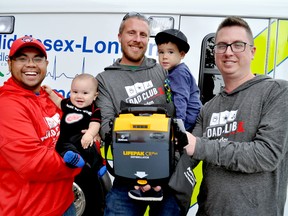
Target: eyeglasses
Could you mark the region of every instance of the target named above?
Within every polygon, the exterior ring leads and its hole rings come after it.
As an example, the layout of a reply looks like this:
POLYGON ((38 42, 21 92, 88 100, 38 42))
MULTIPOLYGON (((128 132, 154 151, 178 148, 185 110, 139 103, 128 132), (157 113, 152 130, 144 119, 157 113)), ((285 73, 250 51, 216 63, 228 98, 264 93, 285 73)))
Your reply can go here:
POLYGON ((45 62, 46 58, 44 56, 42 57, 38 56, 31 58, 30 58, 26 56, 18 56, 20 57, 16 57, 12 59, 17 62, 22 64, 26 64, 30 62, 31 59, 33 63, 36 64, 41 64, 45 62))
POLYGON ((142 14, 137 12, 130 12, 128 13, 123 17, 122 21, 124 21, 129 18, 134 17, 139 17, 146 20, 148 19, 142 14))
POLYGON ((168 104, 169 103, 172 101, 172 94, 170 86, 170 82, 169 79, 165 79, 164 83, 164 87, 166 96, 166 100, 168 104))
POLYGON ((245 51, 246 45, 251 46, 249 47, 253 47, 253 45, 251 45, 245 42, 233 42, 235 43, 227 44, 223 43, 217 44, 214 46, 214 52, 217 54, 222 54, 226 52, 228 47, 230 47, 232 51, 232 52, 237 53, 239 53, 245 51))

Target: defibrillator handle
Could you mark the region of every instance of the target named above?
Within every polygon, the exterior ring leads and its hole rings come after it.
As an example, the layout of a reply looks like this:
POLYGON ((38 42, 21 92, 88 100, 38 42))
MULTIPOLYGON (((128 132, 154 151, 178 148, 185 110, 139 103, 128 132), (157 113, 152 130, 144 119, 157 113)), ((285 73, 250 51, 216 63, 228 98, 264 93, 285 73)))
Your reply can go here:
POLYGON ((131 114, 138 115, 142 115, 140 116, 147 115, 151 115, 156 113, 159 114, 164 114, 168 117, 167 108, 165 105, 161 104, 146 105, 142 104, 132 104, 121 101, 120 104, 120 114, 133 113, 131 114))
POLYGON ((121 110, 121 114, 126 113, 131 113, 135 115, 151 115, 155 113, 160 114, 167 114, 167 112, 165 108, 161 107, 144 106, 142 107, 143 106, 139 107, 139 106, 137 107, 128 107, 124 108, 121 110))

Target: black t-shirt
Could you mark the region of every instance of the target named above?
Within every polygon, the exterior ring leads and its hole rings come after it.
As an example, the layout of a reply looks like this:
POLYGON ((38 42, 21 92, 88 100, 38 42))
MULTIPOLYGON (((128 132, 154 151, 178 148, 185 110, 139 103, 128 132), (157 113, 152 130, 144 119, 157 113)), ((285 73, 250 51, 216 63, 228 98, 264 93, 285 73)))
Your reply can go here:
POLYGON ((89 125, 89 123, 93 121, 96 122, 101 122, 101 117, 100 108, 97 108, 94 102, 90 105, 86 107, 82 108, 78 108, 72 104, 70 99, 68 97, 67 99, 63 99, 61 102, 61 108, 63 112, 63 115, 61 119, 60 126, 60 136, 58 141, 64 142, 68 142, 68 141, 72 135, 73 136, 76 134, 81 133, 81 130, 88 129, 89 125))

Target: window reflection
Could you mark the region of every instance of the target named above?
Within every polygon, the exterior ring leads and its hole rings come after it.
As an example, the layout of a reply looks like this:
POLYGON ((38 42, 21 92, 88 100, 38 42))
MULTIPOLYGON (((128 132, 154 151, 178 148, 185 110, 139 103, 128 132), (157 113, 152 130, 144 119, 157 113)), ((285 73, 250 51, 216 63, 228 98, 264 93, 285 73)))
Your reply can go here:
POLYGON ((220 73, 215 64, 214 57, 213 49, 215 42, 215 35, 216 34, 213 33, 206 35, 202 42, 201 58, 200 63, 199 83, 199 87, 201 92, 201 100, 203 104, 204 104, 210 100, 221 91, 224 86, 224 82, 222 77, 220 73))

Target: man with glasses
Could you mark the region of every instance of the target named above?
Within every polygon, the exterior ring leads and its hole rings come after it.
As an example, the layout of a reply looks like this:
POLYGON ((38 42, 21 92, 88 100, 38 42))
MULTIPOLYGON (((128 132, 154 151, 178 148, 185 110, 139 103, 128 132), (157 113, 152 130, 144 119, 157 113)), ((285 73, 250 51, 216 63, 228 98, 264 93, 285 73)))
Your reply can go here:
MULTIPOLYGON (((144 15, 137 13, 127 13, 124 17, 120 25, 118 37, 122 50, 122 57, 118 59, 114 64, 106 68, 105 71, 97 75, 99 86, 99 95, 96 102, 101 111, 102 120, 100 133, 103 140, 105 136, 110 130, 109 122, 114 120, 115 116, 120 113, 120 105, 121 101, 134 104, 165 104, 168 112, 172 117, 174 113, 174 107, 172 102, 167 103, 164 86, 164 81, 167 75, 166 71, 153 59, 145 57, 150 34, 149 27, 149 23, 144 15)), ((180 209, 175 198, 167 185, 163 185, 163 197, 162 201, 141 201, 132 199, 128 196, 128 192, 134 189, 134 184, 128 184, 125 180, 115 177, 112 188, 106 197, 105 216, 120 215, 127 216, 144 215, 148 205, 150 206, 149 215, 166 216, 175 216, 180 215, 180 209)), ((147 185, 140 188, 143 196, 150 196, 147 190, 151 187, 147 185)))
POLYGON ((245 42, 234 42, 230 44, 220 43, 215 45, 214 48, 214 53, 219 54, 224 54, 227 50, 228 47, 230 47, 232 52, 235 53, 237 53, 244 52, 246 48, 246 44, 247 45, 251 47, 253 47, 253 45, 248 44, 245 42))
POLYGON ((29 36, 25 36, 14 41, 10 50, 8 62, 9 69, 11 76, 0 89, 0 99, 1 103, 0 110, 0 190, 1 197, 0 202, 0 215, 6 215, 37 216, 42 215, 53 216, 58 215, 75 216, 76 212, 73 204, 74 198, 74 194, 72 188, 74 177, 80 172, 80 168, 74 169, 68 168, 61 157, 55 150, 55 146, 59 133, 61 112, 57 107, 49 98, 47 93, 41 88, 41 84, 46 75, 48 62, 47 55, 44 45, 39 41, 29 36))
POLYGON ((286 200, 288 171, 288 81, 279 80, 263 75, 255 76, 251 70, 251 63, 254 57, 256 49, 253 44, 253 36, 249 25, 242 19, 238 17, 226 17, 219 26, 216 33, 214 50, 215 56, 215 62, 223 77, 225 84, 224 89, 202 107, 197 123, 192 133, 188 135, 189 143, 185 148, 188 154, 195 160, 203 160, 203 177, 198 198, 199 209, 196 216, 208 215, 219 216, 217 215, 241 216, 245 215, 278 216, 284 215, 284 208, 286 200))

